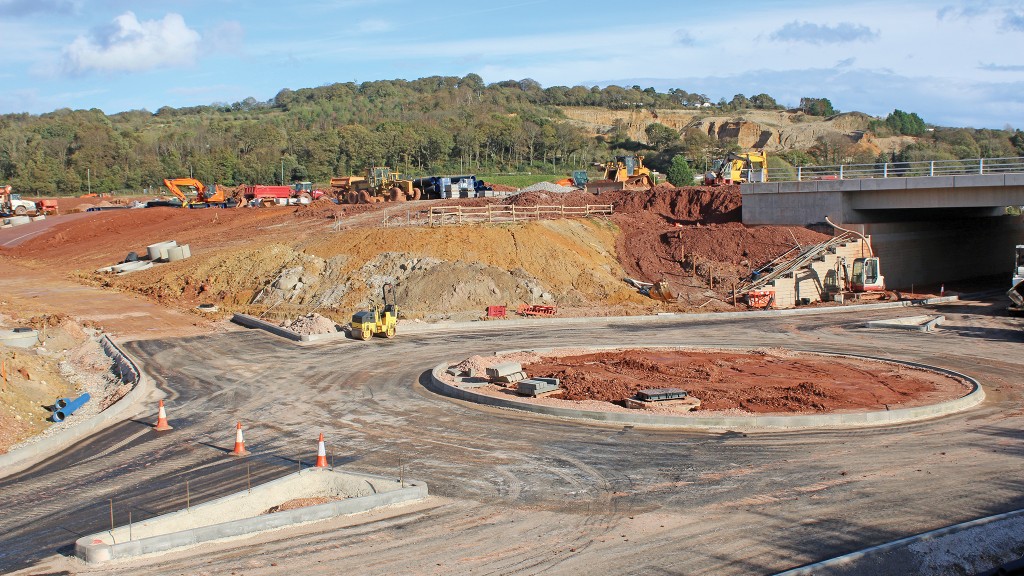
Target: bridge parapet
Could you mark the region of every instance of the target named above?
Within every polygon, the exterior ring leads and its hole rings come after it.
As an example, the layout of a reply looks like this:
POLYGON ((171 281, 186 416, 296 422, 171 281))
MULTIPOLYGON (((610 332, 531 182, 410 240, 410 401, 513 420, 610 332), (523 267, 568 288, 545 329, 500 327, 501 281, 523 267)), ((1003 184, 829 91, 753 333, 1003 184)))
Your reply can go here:
POLYGON ((804 166, 795 168, 795 176, 776 176, 780 171, 769 171, 769 179, 774 182, 797 181, 810 181, 860 179, 884 179, 901 178, 1024 173, 1024 157, 1012 157, 1008 158, 987 158, 956 160, 943 160, 821 166, 804 166))

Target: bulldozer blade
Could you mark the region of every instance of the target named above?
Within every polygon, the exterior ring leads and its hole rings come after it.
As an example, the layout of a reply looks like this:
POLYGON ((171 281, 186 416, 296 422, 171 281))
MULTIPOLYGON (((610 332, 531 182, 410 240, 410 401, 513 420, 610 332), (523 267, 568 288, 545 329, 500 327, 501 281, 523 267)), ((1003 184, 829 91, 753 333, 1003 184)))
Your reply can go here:
POLYGON ((585 191, 595 194, 599 194, 603 192, 624 190, 624 183, 611 180, 595 180, 587 183, 585 187, 585 191))

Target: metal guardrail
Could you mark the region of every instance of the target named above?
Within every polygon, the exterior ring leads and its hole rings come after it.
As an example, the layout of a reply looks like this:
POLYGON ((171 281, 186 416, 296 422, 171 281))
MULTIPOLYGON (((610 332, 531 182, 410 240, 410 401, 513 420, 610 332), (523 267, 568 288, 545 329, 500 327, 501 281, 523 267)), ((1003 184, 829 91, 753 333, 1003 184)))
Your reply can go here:
MULTIPOLYGON (((1004 174, 1009 173, 1024 173, 1024 156, 1011 158, 988 158, 957 160, 945 160, 821 166, 806 166, 796 167, 795 181, 920 177, 939 176, 1004 174)), ((769 181, 776 182, 794 181, 793 179, 771 177, 769 181)), ((781 170, 774 170, 771 175, 778 174, 781 170)))
POLYGON ((477 207, 455 206, 437 206, 424 210, 414 211, 397 209, 384 211, 383 227, 419 225, 438 226, 464 224, 497 223, 511 223, 535 220, 566 218, 584 218, 598 216, 609 216, 613 214, 613 205, 557 206, 537 206, 489 205, 477 207))

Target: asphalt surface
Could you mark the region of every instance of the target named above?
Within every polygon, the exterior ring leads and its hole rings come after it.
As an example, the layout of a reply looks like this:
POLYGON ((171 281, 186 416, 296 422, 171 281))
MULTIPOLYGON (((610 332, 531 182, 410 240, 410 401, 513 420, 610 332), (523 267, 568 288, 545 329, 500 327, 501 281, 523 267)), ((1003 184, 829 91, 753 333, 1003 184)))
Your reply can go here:
POLYGON ((1024 507, 1024 390, 1023 321, 1002 316, 1002 301, 935 307, 948 322, 933 334, 862 328, 863 320, 922 314, 916 309, 715 323, 649 325, 598 321, 587 327, 503 328, 467 333, 438 333, 300 347, 258 331, 127 343, 126 348, 166 392, 173 432, 154 433, 149 418, 121 423, 42 464, 0 482, 0 572, 83 572, 87 567, 72 557, 76 537, 109 528, 111 499, 117 525, 177 509, 246 487, 247 472, 254 482, 280 476, 314 460, 318 433, 324 431, 333 463, 359 471, 426 480, 435 498, 421 507, 359 526, 331 523, 101 567, 89 567, 88 571, 156 574, 322 572, 534 574, 539 573, 749 574, 770 573, 958 522, 1024 507), (482 407, 438 396, 423 387, 433 365, 499 349, 619 344, 630 345, 766 346, 875 355, 931 364, 970 374, 986 387, 987 401, 966 413, 908 425, 854 430, 717 434, 602 426, 482 407), (235 420, 243 421, 250 458, 231 459, 235 420))

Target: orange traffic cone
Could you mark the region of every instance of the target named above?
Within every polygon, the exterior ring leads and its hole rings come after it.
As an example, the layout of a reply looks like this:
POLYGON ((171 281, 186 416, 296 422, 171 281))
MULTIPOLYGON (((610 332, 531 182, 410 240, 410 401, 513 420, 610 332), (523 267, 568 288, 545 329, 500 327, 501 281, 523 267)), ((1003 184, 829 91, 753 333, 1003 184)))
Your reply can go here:
POLYGON ((241 423, 238 421, 236 429, 236 434, 234 450, 230 454, 234 456, 244 456, 250 453, 245 449, 241 423))
POLYGON ((163 400, 159 401, 158 421, 155 427, 155 430, 160 431, 170 430, 173 428, 168 423, 163 400))
POLYGON ((328 466, 327 463, 324 436, 321 431, 319 438, 318 445, 318 451, 316 463, 315 467, 320 468, 325 468, 328 466))

